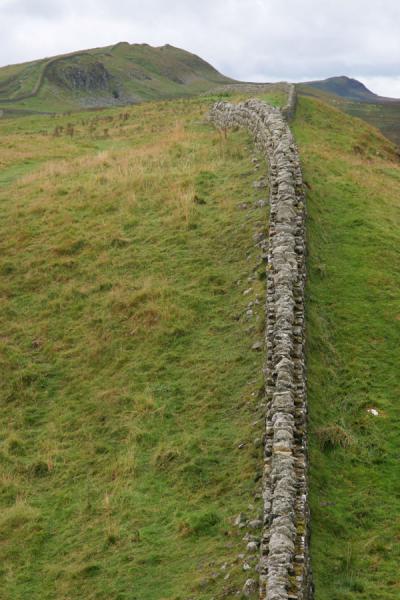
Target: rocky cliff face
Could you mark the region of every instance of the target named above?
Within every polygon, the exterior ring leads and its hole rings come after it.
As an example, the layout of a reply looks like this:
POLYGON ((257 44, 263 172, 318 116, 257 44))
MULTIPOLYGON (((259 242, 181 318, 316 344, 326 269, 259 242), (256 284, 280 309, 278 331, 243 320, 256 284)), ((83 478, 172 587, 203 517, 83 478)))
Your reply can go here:
POLYGON ((59 61, 50 66, 47 75, 48 79, 60 86, 70 90, 92 92, 108 90, 112 77, 102 62, 96 61, 87 64, 68 61, 59 61))

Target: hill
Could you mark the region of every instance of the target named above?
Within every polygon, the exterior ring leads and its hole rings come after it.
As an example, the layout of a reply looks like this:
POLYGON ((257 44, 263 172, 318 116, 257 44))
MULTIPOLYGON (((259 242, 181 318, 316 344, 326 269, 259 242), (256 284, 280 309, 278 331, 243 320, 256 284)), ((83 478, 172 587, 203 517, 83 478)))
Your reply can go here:
POLYGON ((380 97, 372 92, 363 84, 358 80, 344 76, 337 77, 333 77, 322 80, 306 82, 304 85, 332 94, 352 100, 370 102, 379 101, 380 97))
POLYGON ((151 99, 190 95, 206 90, 215 85, 232 81, 218 72, 209 64, 197 56, 173 46, 152 47, 147 44, 131 44, 123 42, 113 46, 80 51, 32 62, 0 68, 0 108, 6 111, 23 111, 54 112, 129 104, 151 99))
MULTIPOLYGON (((260 512, 259 480, 263 462, 263 353, 256 350, 264 329, 265 268, 258 245, 265 227, 267 190, 258 185, 264 170, 245 131, 230 131, 226 140, 204 119, 215 98, 205 96, 64 116, 35 116, 1 120, 0 177, 0 290, 1 312, 0 365, 5 376, 0 391, 0 440, 1 476, 0 563, 3 599, 78 600, 170 600, 235 598, 249 573, 255 577, 256 555, 243 554, 247 543, 241 521, 256 518, 260 512)), ((400 166, 394 146, 372 127, 314 98, 301 96, 293 128, 301 154, 307 188, 309 253, 307 300, 312 524, 312 554, 317 600, 398 600, 399 522, 398 450, 400 442, 398 311, 400 224, 399 198, 400 166)), ((282 102, 281 96, 264 95, 264 99, 282 102)))

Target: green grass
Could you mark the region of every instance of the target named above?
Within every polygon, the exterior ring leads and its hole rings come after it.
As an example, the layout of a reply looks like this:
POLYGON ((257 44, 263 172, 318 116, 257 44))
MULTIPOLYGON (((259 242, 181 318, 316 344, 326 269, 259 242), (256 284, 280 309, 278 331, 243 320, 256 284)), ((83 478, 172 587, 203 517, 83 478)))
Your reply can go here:
POLYGON ((399 162, 393 146, 378 133, 358 119, 353 119, 319 102, 301 98, 294 127, 300 149, 308 190, 309 279, 307 301, 312 533, 312 554, 317 600, 396 600, 400 593, 398 567, 400 556, 400 494, 399 471, 400 428, 400 386, 398 377, 400 318, 398 298, 400 246, 399 162), (368 408, 377 408, 379 416, 375 417, 368 413, 368 408))
MULTIPOLYGON (((251 443, 263 433, 259 410, 263 356, 250 348, 262 335, 263 267, 258 266, 252 235, 264 226, 265 215, 258 209, 241 210, 238 205, 255 197, 251 141, 244 132, 233 132, 225 143, 204 119, 213 97, 197 99, 144 104, 133 108, 53 117, 29 117, 1 120, 0 179, 0 363, 4 376, 0 394, 0 504, 0 566, 3 599, 19 599, 208 600, 234 597, 249 574, 242 572, 243 531, 233 526, 233 519, 240 511, 257 516, 261 450, 251 443), (259 297, 257 319, 246 319, 248 303, 259 297), (73 125, 74 137, 65 133, 73 125)), ((400 498, 398 477, 400 404, 398 379, 400 311, 398 306, 400 237, 399 164, 393 145, 366 124, 314 100, 301 97, 294 128, 300 148, 308 194, 309 271, 307 300, 312 528, 312 554, 317 600, 395 600, 399 597, 400 498), (378 418, 368 413, 370 408, 378 409, 378 418)))
POLYGON ((233 133, 226 144, 204 120, 210 102, 198 100, 142 105, 129 110, 127 120, 117 111, 74 116, 75 136, 53 136, 54 126, 65 126, 72 117, 7 119, 1 123, 3 143, 0 159, 5 169, 0 184, 1 241, 0 276, 1 327, 0 360, 2 373, 0 445, 1 473, 0 566, 3 599, 155 599, 224 598, 241 588, 246 577, 237 555, 244 550, 243 532, 232 524, 239 511, 256 516, 260 505, 253 500, 262 452, 251 443, 263 430, 257 408, 262 380, 262 355, 250 349, 263 330, 262 303, 256 320, 244 318, 249 301, 264 296, 263 280, 248 281, 257 263, 252 234, 264 225, 265 215, 261 209, 240 210, 238 204, 261 195, 251 189, 256 176, 251 161, 251 143, 245 134, 233 133), (91 119, 98 121, 98 129, 91 133, 91 119))
POLYGON ((6 98, 12 98, 28 94, 32 91, 38 79, 43 68, 43 61, 38 61, 19 65, 12 65, 0 68, 0 100, 6 98))
POLYGON ((357 117, 365 121, 374 127, 378 128, 384 135, 398 146, 400 146, 400 101, 385 101, 375 102, 367 99, 364 101, 358 101, 338 96, 333 93, 329 93, 327 89, 319 89, 303 84, 298 84, 298 89, 302 94, 314 97, 321 100, 326 103, 335 107, 352 116, 357 117))
POLYGON ((344 109, 347 113, 357 117, 363 119, 374 126, 380 129, 384 135, 390 139, 400 147, 400 101, 394 101, 380 104, 376 104, 349 102, 345 102, 344 109))

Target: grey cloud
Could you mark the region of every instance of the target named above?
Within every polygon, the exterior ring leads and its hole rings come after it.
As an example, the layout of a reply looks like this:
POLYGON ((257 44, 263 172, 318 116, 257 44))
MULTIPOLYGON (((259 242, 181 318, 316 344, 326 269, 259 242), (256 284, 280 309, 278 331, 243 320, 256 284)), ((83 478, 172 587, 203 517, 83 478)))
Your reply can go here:
POLYGON ((60 17, 65 13, 67 3, 63 2, 55 2, 51 0, 8 0, 1 5, 0 6, 0 15, 5 16, 16 16, 21 17, 24 19, 28 18, 35 19, 39 18, 52 19, 60 17))

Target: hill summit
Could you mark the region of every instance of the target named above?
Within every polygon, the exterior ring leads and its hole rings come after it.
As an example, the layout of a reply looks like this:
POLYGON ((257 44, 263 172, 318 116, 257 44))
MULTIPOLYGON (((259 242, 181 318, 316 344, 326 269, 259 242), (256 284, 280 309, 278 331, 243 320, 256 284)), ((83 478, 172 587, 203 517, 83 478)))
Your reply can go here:
POLYGON ((196 55, 168 44, 160 47, 153 47, 147 44, 130 44, 126 42, 121 42, 112 46, 75 52, 22 64, 0 68, 0 108, 24 111, 41 111, 48 112, 131 104, 145 100, 192 95, 209 89, 212 85, 232 82, 230 78, 224 76, 208 63, 196 55))
POLYGON ((381 98, 368 89, 364 84, 357 80, 346 76, 337 76, 335 77, 331 77, 324 80, 311 81, 306 83, 306 85, 316 88, 325 92, 349 99, 353 100, 370 102, 379 100, 381 98))

